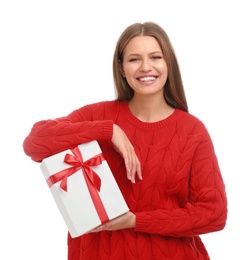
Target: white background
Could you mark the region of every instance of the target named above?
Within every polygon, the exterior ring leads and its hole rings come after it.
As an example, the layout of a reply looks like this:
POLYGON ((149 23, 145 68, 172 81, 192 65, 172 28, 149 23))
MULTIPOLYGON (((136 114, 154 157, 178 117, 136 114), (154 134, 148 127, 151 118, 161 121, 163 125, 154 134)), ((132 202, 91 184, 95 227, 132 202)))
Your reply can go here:
POLYGON ((115 45, 120 33, 130 24, 136 22, 153 21, 159 23, 167 32, 174 46, 180 65, 190 111, 204 122, 212 137, 226 186, 229 203, 229 214, 226 228, 222 231, 202 236, 212 260, 241 259, 252 259, 251 246, 251 176, 252 172, 251 161, 251 100, 250 96, 252 84, 251 75, 252 46, 251 33, 252 18, 249 0, 229 1, 177 0, 171 1, 165 0, 89 1, 24 0, 20 1, 4 0, 0 3, 0 89, 1 147, 0 223, 1 242, 0 259, 9 260, 16 259, 36 260, 53 259, 60 260, 67 259, 67 247, 66 243, 67 231, 37 164, 24 154, 21 144, 36 121, 63 116, 85 104, 114 98, 114 92, 112 74, 112 58, 115 45))

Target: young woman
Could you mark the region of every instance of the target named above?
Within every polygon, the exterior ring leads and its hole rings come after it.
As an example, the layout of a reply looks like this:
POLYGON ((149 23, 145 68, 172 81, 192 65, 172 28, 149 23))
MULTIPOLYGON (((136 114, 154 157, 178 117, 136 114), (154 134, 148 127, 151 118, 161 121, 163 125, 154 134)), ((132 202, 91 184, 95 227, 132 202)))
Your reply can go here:
POLYGON ((41 162, 44 158, 86 142, 97 140, 125 199, 130 209, 128 213, 98 227, 87 234, 76 238, 68 237, 68 260, 94 259, 129 260, 135 259, 156 260, 168 259, 173 260, 203 260, 210 259, 207 251, 201 240, 199 235, 222 230, 225 226, 227 217, 227 200, 223 181, 211 138, 204 124, 197 118, 189 113, 178 63, 171 43, 166 33, 158 24, 147 22, 132 24, 123 32, 118 41, 114 52, 113 69, 114 79, 117 96, 115 100, 98 102, 84 106, 63 117, 52 120, 45 120, 35 123, 23 144, 24 152, 36 162, 41 162))

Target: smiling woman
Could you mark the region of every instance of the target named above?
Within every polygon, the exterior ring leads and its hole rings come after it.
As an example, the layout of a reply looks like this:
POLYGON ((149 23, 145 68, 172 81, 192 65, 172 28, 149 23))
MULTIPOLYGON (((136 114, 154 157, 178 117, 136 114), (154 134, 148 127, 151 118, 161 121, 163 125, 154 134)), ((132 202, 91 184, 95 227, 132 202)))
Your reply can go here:
POLYGON ((114 80, 117 96, 115 100, 99 102, 85 105, 63 117, 50 120, 43 120, 34 124, 23 144, 24 152, 36 162, 41 162, 44 158, 93 140, 97 140, 129 208, 129 212, 106 223, 77 238, 68 237, 68 260, 93 259, 142 259, 205 260, 210 259, 207 251, 199 235, 222 230, 226 226, 227 214, 227 201, 225 187, 211 138, 204 124, 196 117, 188 112, 187 102, 176 56, 166 32, 156 23, 148 22, 145 23, 135 23, 126 28, 120 36, 115 49, 113 63, 114 80))
MULTIPOLYGON (((154 37, 146 36, 138 36, 131 39, 128 43, 125 49, 124 54, 123 60, 121 63, 121 69, 123 77, 125 77, 128 84, 133 90, 134 94, 130 102, 131 110, 133 109, 132 105, 136 103, 142 105, 147 104, 155 102, 160 105, 159 109, 164 110, 164 106, 168 108, 167 104, 163 97, 163 89, 167 79, 168 75, 168 70, 166 62, 163 56, 162 51, 157 41, 154 37), (139 102, 134 100, 140 98, 139 102)), ((155 111, 158 115, 159 111, 156 109, 155 111)))

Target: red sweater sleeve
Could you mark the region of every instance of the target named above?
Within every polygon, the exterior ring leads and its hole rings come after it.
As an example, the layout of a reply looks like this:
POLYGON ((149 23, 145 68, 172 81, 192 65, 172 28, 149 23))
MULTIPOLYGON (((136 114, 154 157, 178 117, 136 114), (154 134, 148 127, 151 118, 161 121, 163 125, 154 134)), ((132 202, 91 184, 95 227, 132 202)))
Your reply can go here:
POLYGON ((58 118, 54 120, 43 120, 34 124, 29 134, 25 139, 23 143, 23 148, 26 155, 30 156, 32 160, 39 162, 47 157, 73 147, 82 143, 88 142, 92 140, 97 140, 112 139, 113 120, 104 120, 104 107, 103 102, 85 106, 80 109, 73 112, 65 117, 58 118))
MULTIPOLYGON (((221 230, 225 227, 227 216, 227 200, 225 190, 225 186, 220 171, 217 159, 214 150, 212 142, 206 130, 203 128, 204 136, 197 145, 197 149, 194 153, 193 158, 189 182, 188 184, 190 188, 189 193, 189 201, 182 207, 176 207, 173 209, 161 209, 145 212, 136 212, 136 224, 135 231, 151 233, 156 233, 167 236, 192 236, 221 230)), ((204 126, 200 125, 201 129, 204 126)))

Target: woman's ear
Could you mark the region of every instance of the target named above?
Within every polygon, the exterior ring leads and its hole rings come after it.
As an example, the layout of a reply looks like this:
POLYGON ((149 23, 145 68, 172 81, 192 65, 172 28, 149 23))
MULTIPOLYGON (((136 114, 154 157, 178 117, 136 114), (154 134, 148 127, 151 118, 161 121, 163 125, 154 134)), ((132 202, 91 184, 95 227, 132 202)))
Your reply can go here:
POLYGON ((122 63, 120 61, 119 66, 121 67, 119 67, 121 75, 124 77, 125 77, 125 75, 122 63))

